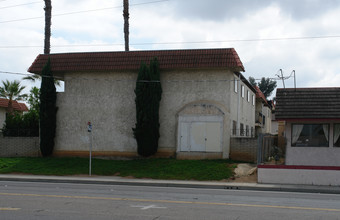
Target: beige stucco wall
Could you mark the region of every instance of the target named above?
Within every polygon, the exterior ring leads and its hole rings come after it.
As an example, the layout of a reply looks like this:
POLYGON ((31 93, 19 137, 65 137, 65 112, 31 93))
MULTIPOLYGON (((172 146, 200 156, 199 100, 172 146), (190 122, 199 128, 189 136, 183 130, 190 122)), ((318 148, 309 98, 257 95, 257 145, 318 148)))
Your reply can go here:
POLYGON ((233 75, 233 79, 239 80, 238 81, 238 87, 237 92, 235 92, 234 87, 234 81, 230 81, 230 97, 231 95, 230 101, 231 99, 230 110, 231 114, 230 115, 230 125, 231 125, 230 129, 232 129, 232 122, 233 120, 237 122, 237 132, 236 136, 239 136, 240 123, 244 123, 244 129, 246 129, 246 125, 248 125, 250 131, 253 127, 255 132, 255 105, 252 104, 252 97, 256 95, 255 94, 250 88, 235 75, 233 75), (241 86, 244 86, 244 97, 241 96, 241 86), (250 95, 249 101, 248 103, 247 95, 247 91, 249 91, 250 95))
POLYGON ((5 122, 6 116, 6 112, 5 108, 0 108, 0 131, 3 127, 5 122))
MULTIPOLYGON (((330 125, 329 136, 329 146, 321 147, 291 147, 291 128, 293 123, 287 122, 285 127, 286 149, 286 157, 285 161, 286 165, 303 165, 326 166, 340 166, 340 147, 333 147, 333 123, 323 122, 330 125)), ((304 123, 308 124, 312 122, 299 122, 300 123, 304 123)))
MULTIPOLYGON (((113 73, 73 73, 65 74, 65 93, 59 93, 57 103, 58 107, 55 151, 87 151, 89 147, 89 134, 87 130, 87 122, 91 121, 93 125, 93 151, 114 152, 136 152, 136 142, 133 136, 132 128, 135 127, 135 96, 134 92, 137 73, 117 72, 113 73)), ((218 108, 223 110, 225 116, 224 120, 225 126, 223 142, 223 157, 227 158, 229 154, 230 122, 235 114, 235 104, 231 104, 231 97, 235 98, 230 93, 234 74, 225 70, 194 70, 188 71, 179 70, 175 71, 161 71, 161 79, 163 91, 160 107, 160 128, 159 151, 176 152, 177 142, 178 113, 191 103, 215 103, 218 108), (233 116, 229 115, 232 108, 233 116)), ((243 110, 244 117, 239 117, 244 121, 254 126, 254 109, 243 110)))

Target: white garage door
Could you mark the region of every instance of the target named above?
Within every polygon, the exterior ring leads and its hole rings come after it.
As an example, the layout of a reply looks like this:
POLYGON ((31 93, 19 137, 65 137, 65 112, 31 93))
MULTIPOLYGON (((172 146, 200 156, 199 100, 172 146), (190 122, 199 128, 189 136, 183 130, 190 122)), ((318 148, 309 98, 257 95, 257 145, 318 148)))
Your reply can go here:
POLYGON ((193 117, 187 116, 189 117, 184 117, 180 118, 179 127, 179 151, 186 152, 221 152, 222 140, 222 117, 216 116, 205 116, 193 117))

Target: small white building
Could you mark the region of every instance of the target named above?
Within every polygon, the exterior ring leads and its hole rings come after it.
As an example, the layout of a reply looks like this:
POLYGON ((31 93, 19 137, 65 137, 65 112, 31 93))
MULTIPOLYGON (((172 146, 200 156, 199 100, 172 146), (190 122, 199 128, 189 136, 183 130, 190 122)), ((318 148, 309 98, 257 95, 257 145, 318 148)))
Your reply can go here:
POLYGON ((340 166, 340 92, 340 88, 299 88, 295 89, 278 89, 276 95, 277 102, 276 109, 276 120, 285 122, 286 154, 286 165, 300 165, 323 166, 340 166))
POLYGON ((264 183, 287 184, 300 184, 334 186, 340 186, 340 93, 340 88, 295 88, 293 89, 277 89, 276 98, 276 118, 280 123, 285 125, 284 133, 286 146, 285 165, 258 165, 258 183, 264 183))
POLYGON ((159 110, 160 122, 160 132, 159 147, 156 156, 184 158, 229 158, 230 135, 250 135, 250 131, 255 128, 255 90, 243 76, 240 72, 245 70, 243 65, 235 50, 231 49, 169 50, 153 51, 109 52, 69 53, 45 55, 39 55, 28 70, 32 73, 41 74, 42 69, 50 56, 52 73, 56 76, 62 77, 65 83, 65 91, 57 96, 58 113, 54 155, 69 156, 84 156, 88 154, 89 142, 89 135, 86 128, 88 120, 93 124, 93 155, 98 156, 114 156, 133 157, 137 156, 137 146, 132 130, 136 123, 135 96, 134 91, 138 72, 141 62, 149 63, 152 58, 157 57, 160 67, 161 81, 163 92, 159 110))

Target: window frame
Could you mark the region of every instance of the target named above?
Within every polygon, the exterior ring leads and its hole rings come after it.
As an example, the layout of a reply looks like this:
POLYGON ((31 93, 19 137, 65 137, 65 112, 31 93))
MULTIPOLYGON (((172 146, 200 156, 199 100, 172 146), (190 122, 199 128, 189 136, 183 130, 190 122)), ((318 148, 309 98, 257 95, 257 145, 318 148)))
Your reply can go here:
MULTIPOLYGON (((295 123, 291 124, 291 147, 319 147, 323 148, 325 147, 329 147, 330 137, 330 124, 328 123, 295 123), (297 142, 301 136, 302 130, 306 128, 304 126, 300 132, 298 139, 297 138, 296 143, 293 143, 293 126, 295 125, 312 126, 322 126, 321 129, 323 129, 323 125, 327 125, 328 127, 328 139, 325 134, 325 139, 327 140, 327 144, 323 145, 315 145, 309 144, 309 139, 312 139, 313 135, 314 134, 310 133, 308 135, 309 138, 307 139, 308 143, 304 144, 301 144, 297 145, 297 142)), ((309 128, 310 130, 313 128, 309 128)))

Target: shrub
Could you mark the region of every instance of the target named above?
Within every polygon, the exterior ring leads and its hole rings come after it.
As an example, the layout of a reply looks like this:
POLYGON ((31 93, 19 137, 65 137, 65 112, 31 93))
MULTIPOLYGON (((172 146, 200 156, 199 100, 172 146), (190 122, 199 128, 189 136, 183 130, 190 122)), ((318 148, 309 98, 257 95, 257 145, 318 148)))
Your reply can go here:
POLYGON ((158 63, 157 58, 150 61, 150 68, 144 63, 141 64, 137 80, 135 92, 136 96, 135 100, 136 106, 136 119, 137 123, 135 128, 133 128, 134 136, 137 142, 137 150, 139 155, 146 157, 150 156, 156 153, 158 148, 158 140, 160 136, 159 131, 160 124, 159 121, 159 105, 161 98, 162 90, 160 82, 159 64, 158 63))

